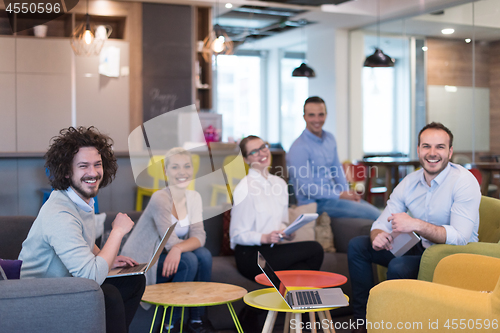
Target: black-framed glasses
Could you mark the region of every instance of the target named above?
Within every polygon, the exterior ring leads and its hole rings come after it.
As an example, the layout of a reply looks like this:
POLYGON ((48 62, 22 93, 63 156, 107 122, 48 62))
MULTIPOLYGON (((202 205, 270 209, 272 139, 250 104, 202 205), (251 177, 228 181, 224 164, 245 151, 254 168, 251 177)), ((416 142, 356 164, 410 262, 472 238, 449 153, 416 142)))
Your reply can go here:
POLYGON ((260 151, 264 151, 269 149, 269 145, 268 143, 264 143, 262 146, 249 152, 247 156, 253 156, 257 155, 260 151))

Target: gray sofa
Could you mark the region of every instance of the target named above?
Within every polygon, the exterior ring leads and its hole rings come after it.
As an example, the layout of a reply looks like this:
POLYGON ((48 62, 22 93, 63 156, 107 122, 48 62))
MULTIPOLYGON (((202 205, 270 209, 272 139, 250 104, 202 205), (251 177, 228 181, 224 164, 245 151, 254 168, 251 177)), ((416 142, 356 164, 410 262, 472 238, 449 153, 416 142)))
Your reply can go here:
MULTIPOLYGON (((8 332, 30 331, 29 325, 55 325, 58 329, 49 326, 38 331, 47 332, 64 332, 66 327, 74 327, 73 332, 105 332, 104 308, 101 290, 95 282, 86 279, 72 278, 59 278, 59 279, 0 281, 0 322, 4 323, 7 317, 12 325, 8 332), (17 310, 26 309, 25 313, 17 310), (60 324, 69 322, 67 325, 60 324)), ((207 234, 206 246, 213 255, 212 281, 239 285, 250 291, 262 288, 259 284, 244 277, 237 271, 234 256, 220 256, 223 236, 223 219, 221 214, 205 220, 205 227, 207 234)), ((334 242, 337 252, 325 254, 322 270, 338 273, 349 277, 347 262, 347 249, 349 240, 357 235, 368 235, 372 221, 360 219, 333 218, 331 225, 334 236, 334 242)), ((35 217, 16 216, 18 217, 0 217, 0 259, 16 259, 33 221, 35 217)), ((216 329, 234 329, 233 322, 226 305, 208 307, 207 315, 216 329)), ((139 307, 129 332, 143 332, 150 327, 154 309, 146 311, 139 307)), ((331 311, 334 317, 348 315, 353 311, 348 307, 331 311)), ((105 223, 105 230, 109 230, 116 213, 108 211, 105 223)), ((233 304, 238 314, 245 306, 242 300, 233 304)), ((347 283, 341 287, 346 294, 351 296, 350 279, 347 283)), ((140 216, 140 212, 132 212, 128 215, 136 222, 140 216)))
MULTIPOLYGON (((69 331, 83 333, 93 332, 104 333, 105 329, 104 297, 98 284, 92 280, 80 278, 49 278, 45 279, 33 279, 0 281, 0 332, 39 332, 64 333, 69 331)), ((22 243, 26 237, 35 217, 29 216, 16 216, 12 217, 0 217, 0 259, 17 259, 22 243)))

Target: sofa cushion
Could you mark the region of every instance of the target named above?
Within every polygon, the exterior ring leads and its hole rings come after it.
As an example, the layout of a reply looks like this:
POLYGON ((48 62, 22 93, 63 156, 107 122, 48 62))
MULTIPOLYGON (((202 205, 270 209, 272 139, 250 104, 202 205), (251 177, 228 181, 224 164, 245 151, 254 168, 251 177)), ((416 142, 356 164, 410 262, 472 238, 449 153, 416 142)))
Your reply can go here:
POLYGON ((31 227, 36 217, 32 216, 0 216, 0 258, 7 259, 17 259, 22 248, 22 244, 26 238, 31 227))
MULTIPOLYGON (((288 211, 289 217, 289 222, 291 223, 297 219, 300 215, 310 213, 317 213, 317 203, 313 202, 305 205, 297 206, 293 206, 289 207, 288 211)), ((314 228, 315 226, 316 220, 313 220, 296 231, 295 234, 294 242, 307 241, 315 241, 315 232, 314 228)))
POLYGON ((5 274, 7 279, 11 280, 14 279, 18 279, 20 278, 20 274, 22 262, 21 260, 8 260, 0 259, 0 266, 5 274))

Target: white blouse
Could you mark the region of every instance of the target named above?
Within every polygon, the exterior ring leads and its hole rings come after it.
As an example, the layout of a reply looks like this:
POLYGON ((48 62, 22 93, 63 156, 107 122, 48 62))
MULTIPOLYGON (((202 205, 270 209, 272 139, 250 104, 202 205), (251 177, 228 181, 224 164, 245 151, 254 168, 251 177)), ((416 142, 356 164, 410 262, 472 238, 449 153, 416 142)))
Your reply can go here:
POLYGON ((242 179, 236 187, 233 195, 234 205, 231 211, 230 238, 231 248, 234 249, 236 244, 245 245, 261 245, 261 238, 262 234, 267 234, 275 230, 280 230, 286 227, 288 223, 288 190, 286 182, 281 178, 270 174, 266 180, 258 171, 250 169, 248 175, 242 179))

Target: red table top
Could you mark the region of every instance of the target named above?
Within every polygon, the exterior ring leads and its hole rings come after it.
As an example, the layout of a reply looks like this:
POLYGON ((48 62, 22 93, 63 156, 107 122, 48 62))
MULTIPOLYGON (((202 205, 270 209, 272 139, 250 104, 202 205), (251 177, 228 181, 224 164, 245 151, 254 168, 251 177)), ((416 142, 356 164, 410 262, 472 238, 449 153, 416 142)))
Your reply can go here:
MULTIPOLYGON (((305 270, 288 270, 284 271, 277 271, 276 273, 283 283, 288 287, 300 287, 323 288, 334 287, 342 285, 347 282, 347 277, 340 274, 329 272, 305 270)), ((255 277, 256 282, 266 286, 272 286, 271 284, 265 275, 262 273, 255 277)))

